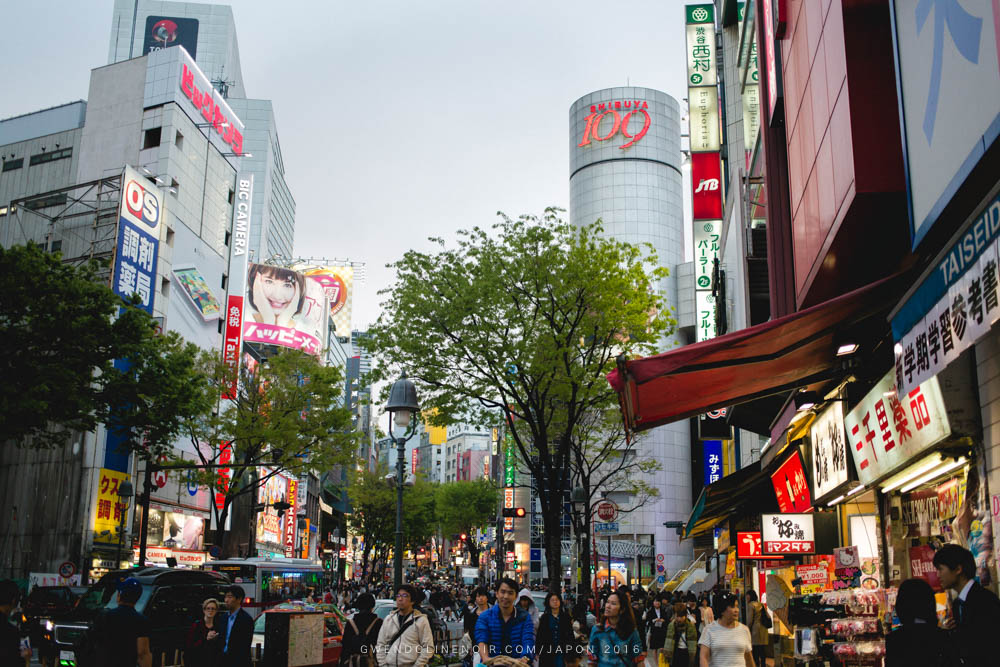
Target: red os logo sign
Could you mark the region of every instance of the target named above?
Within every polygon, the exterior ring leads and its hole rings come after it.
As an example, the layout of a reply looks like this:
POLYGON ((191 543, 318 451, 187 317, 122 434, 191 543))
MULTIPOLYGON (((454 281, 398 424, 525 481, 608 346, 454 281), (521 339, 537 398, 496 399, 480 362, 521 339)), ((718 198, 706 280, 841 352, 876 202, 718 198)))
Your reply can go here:
POLYGON ((578 147, 589 145, 592 139, 599 141, 607 141, 620 132, 628 141, 619 148, 623 149, 628 148, 644 137, 651 124, 651 118, 647 110, 648 102, 637 100, 629 100, 591 106, 592 113, 585 118, 586 126, 581 140, 578 147), (633 134, 629 130, 631 118, 640 112, 644 120, 642 128, 633 134), (601 130, 602 122, 609 114, 612 119, 611 127, 602 137, 601 130), (623 116, 619 111, 625 111, 623 116))

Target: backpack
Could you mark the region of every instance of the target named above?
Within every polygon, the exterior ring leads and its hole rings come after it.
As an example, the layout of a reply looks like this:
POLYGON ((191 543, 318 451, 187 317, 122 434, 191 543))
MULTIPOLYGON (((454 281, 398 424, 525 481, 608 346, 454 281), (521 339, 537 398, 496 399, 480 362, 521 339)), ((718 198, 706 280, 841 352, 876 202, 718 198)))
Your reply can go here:
POLYGON ((350 648, 345 646, 343 652, 347 657, 346 663, 342 662, 350 667, 376 667, 375 657, 373 648, 373 642, 369 642, 369 635, 372 629, 380 619, 377 616, 368 626, 362 635, 359 631, 352 618, 347 620, 355 634, 350 648))
POLYGON ((760 625, 766 629, 772 629, 773 622, 770 616, 767 612, 763 604, 760 604, 757 608, 757 612, 760 616, 760 625))

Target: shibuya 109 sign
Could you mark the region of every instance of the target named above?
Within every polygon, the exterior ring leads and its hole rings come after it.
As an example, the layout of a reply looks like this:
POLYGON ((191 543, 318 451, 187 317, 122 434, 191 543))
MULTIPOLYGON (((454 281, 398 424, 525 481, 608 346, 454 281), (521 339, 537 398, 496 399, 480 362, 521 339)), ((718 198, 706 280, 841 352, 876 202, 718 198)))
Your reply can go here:
POLYGON ((635 144, 645 136, 651 125, 651 117, 648 111, 649 106, 647 101, 639 100, 619 100, 590 106, 591 114, 585 118, 586 125, 578 147, 590 145, 592 140, 602 142, 610 140, 620 133, 624 142, 619 148, 625 149, 635 144), (603 122, 606 118, 610 118, 609 122, 603 122))

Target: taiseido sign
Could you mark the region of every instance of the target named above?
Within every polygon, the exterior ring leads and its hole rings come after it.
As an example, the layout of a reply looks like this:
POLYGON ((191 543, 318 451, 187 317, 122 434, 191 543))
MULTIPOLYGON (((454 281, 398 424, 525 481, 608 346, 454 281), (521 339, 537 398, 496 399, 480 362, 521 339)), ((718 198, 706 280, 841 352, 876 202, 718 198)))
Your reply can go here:
POLYGON ((649 106, 647 101, 639 100, 619 100, 590 106, 591 114, 585 118, 586 125, 578 147, 590 145, 592 140, 599 142, 608 141, 620 134, 623 142, 618 148, 625 149, 641 140, 647 133, 651 125, 651 117, 648 111, 649 106))

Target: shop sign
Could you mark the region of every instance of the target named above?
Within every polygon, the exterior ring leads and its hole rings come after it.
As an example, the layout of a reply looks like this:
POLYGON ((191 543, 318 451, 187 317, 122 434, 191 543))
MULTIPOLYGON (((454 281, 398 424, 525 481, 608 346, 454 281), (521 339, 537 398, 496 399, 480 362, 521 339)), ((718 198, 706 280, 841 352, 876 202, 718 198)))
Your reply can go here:
POLYGON ((799 452, 795 451, 778 469, 771 477, 780 510, 787 513, 808 511, 812 506, 809 488, 799 452))
POLYGON ((297 497, 298 479, 289 479, 287 485, 287 501, 291 506, 285 513, 284 520, 285 524, 284 535, 285 556, 293 559, 295 552, 296 525, 297 523, 297 497))
POLYGON ((949 435, 951 431, 937 377, 931 377, 906 394, 896 392, 896 373, 891 369, 845 418, 847 437, 859 479, 865 486, 913 461, 915 457, 949 435))
POLYGON ((160 227, 163 212, 162 195, 157 187, 130 166, 125 166, 122 177, 122 198, 120 204, 117 240, 112 270, 111 290, 127 302, 136 294, 139 298, 138 307, 152 315, 156 286, 158 250, 160 227))
POLYGON ((721 220, 696 220, 693 227, 694 231, 693 237, 694 245, 694 273, 696 290, 712 290, 713 259, 718 256, 721 225, 721 220))
POLYGON ((815 553, 815 541, 813 519, 813 514, 795 514, 783 513, 781 514, 762 514, 762 553, 766 555, 779 555, 810 554, 815 553))
POLYGON ((853 545, 846 547, 839 547, 834 549, 834 560, 835 564, 833 588, 837 590, 861 587, 861 562, 858 547, 853 545))
POLYGON ((717 334, 715 311, 716 305, 716 297, 712 294, 711 290, 699 290, 695 291, 696 321, 696 338, 697 342, 714 338, 717 334))
POLYGON ((916 528, 911 528, 911 534, 921 534, 926 536, 931 534, 932 526, 936 528, 939 519, 939 501, 937 492, 933 490, 921 490, 906 494, 902 499, 901 508, 901 519, 904 524, 916 528))
MULTIPOLYGON (((515 507, 514 503, 515 503, 514 489, 507 486, 504 490, 504 509, 511 509, 515 507)), ((513 517, 504 517, 504 531, 513 531, 513 517)))
MULTIPOLYGON (((749 171, 751 154, 756 144, 760 128, 759 85, 755 83, 751 85, 748 83, 744 88, 742 97, 743 113, 743 133, 747 170, 749 171)), ((754 41, 753 48, 753 58, 756 62, 756 49, 754 41)), ((757 76, 756 66, 751 75, 757 76)))
POLYGON ((599 142, 608 141, 620 133, 623 143, 618 148, 626 149, 640 141, 647 133, 651 125, 651 117, 648 111, 648 102, 641 100, 620 100, 591 106, 591 114, 584 119, 586 123, 583 135, 577 146, 582 147, 590 145, 592 139, 599 142))
POLYGON ((411 475, 416 476, 419 465, 419 449, 416 447, 414 447, 411 453, 411 475))
POLYGON ((37 586, 80 586, 81 578, 80 573, 64 576, 60 573, 41 573, 29 572, 29 588, 32 589, 37 586))
POLYGON ((943 590, 939 581, 936 568, 933 564, 934 550, 930 545, 920 545, 909 549, 909 553, 911 570, 911 576, 923 579, 935 590, 939 592, 943 590))
POLYGON ((776 557, 762 555, 762 540, 761 533, 756 531, 750 531, 748 532, 736 532, 737 538, 736 544, 737 550, 737 559, 744 560, 773 559, 776 557))
MULTIPOLYGON (((768 117, 769 123, 773 118, 780 95, 780 84, 779 79, 781 72, 778 53, 780 46, 777 41, 777 36, 775 28, 775 5, 784 0, 762 0, 762 17, 764 33, 764 42, 763 47, 766 70, 768 74, 768 117)), ((780 15, 780 7, 777 11, 780 15)))
POLYGON ((1000 250, 1000 199, 999 194, 978 216, 964 233, 951 247, 892 319, 893 336, 896 341, 896 374, 901 393, 906 393, 929 377, 933 377, 985 334, 1000 317, 1000 301, 998 263, 1000 250))
POLYGON ((802 595, 820 593, 827 590, 829 578, 828 568, 826 562, 822 562, 814 565, 798 565, 795 567, 796 577, 802 581, 800 588, 802 595))
POLYGON ((179 83, 181 89, 196 110, 200 112, 205 121, 233 151, 238 157, 243 155, 243 139, 242 132, 243 124, 197 66, 192 62, 190 68, 187 62, 183 62, 181 76, 179 83))
POLYGON ((717 529, 716 528, 717 539, 717 550, 721 552, 729 550, 731 543, 729 528, 717 529))
POLYGON ((730 440, 733 438, 732 427, 727 424, 727 408, 719 408, 721 409, 711 410, 699 416, 698 431, 698 438, 704 440, 708 439, 725 440, 730 440))
POLYGON ((717 82, 716 47, 713 5, 686 6, 686 20, 687 74, 689 87, 706 86, 715 86, 717 82))
POLYGON ((229 371, 228 383, 222 397, 229 400, 236 399, 242 344, 242 335, 246 280, 248 265, 248 247, 254 183, 254 175, 241 173, 237 177, 236 204, 233 211, 232 234, 229 261, 229 276, 223 346, 223 360, 229 371))
POLYGON ((705 440, 703 443, 704 475, 704 483, 706 486, 719 480, 722 476, 722 441, 718 440, 705 440))
POLYGON ((692 153, 705 152, 718 152, 720 148, 719 109, 717 88, 711 87, 689 88, 689 122, 690 148, 692 153))
POLYGON ((1000 7, 985 0, 971 2, 947 2, 929 3, 901 2, 889 3, 895 15, 893 41, 897 51, 897 74, 912 230, 914 248, 934 224, 961 184, 982 159, 996 138, 1000 114, 1000 72, 997 60, 998 51, 996 21, 1000 20, 1000 7))
POLYGON ((506 442, 504 460, 504 485, 509 487, 516 486, 516 454, 512 436, 508 433, 505 438, 506 442))
POLYGON ((811 454, 813 470, 813 496, 819 499, 837 489, 848 481, 848 469, 846 440, 844 426, 843 402, 835 401, 819 415, 810 427, 811 454))
POLYGON ((718 229, 723 211, 723 195, 721 183, 721 165, 719 153, 695 153, 691 155, 692 181, 692 211, 694 220, 716 220, 714 233, 718 234, 718 229))
POLYGON ((937 487, 936 491, 938 500, 938 516, 940 520, 951 519, 957 515, 960 500, 959 485, 958 479, 953 479, 937 487))
POLYGON ((93 543, 118 544, 118 532, 122 524, 124 508, 118 496, 119 485, 130 478, 128 474, 101 467, 98 480, 96 512, 93 526, 94 530, 93 543))

